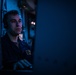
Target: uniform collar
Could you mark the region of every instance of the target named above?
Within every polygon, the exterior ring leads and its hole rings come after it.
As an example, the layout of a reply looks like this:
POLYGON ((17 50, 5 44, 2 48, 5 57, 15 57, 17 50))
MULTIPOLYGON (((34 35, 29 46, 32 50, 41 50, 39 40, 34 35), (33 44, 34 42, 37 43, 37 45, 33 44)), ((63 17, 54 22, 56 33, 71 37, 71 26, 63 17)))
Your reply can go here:
MULTIPOLYGON (((12 42, 9 37, 7 33, 4 35, 4 37, 5 39, 11 42, 12 42)), ((22 41, 20 40, 18 36, 18 42, 22 41)))

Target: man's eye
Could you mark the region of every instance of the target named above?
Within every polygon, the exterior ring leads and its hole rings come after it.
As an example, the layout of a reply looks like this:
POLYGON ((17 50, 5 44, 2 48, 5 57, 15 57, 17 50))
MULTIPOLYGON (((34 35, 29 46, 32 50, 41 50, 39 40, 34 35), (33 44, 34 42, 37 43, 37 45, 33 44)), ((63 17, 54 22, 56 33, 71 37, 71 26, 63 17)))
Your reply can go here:
POLYGON ((19 22, 22 22, 20 19, 19 22))
POLYGON ((15 20, 11 20, 12 24, 13 23, 17 22, 15 20))

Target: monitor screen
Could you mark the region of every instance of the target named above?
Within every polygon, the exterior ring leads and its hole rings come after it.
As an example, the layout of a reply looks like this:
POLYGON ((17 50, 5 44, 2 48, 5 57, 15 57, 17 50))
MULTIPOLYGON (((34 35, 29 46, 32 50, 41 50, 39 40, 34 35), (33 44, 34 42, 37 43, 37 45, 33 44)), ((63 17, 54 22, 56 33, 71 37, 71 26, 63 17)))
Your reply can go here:
POLYGON ((64 1, 66 0, 62 1, 48 0, 47 1, 45 0, 44 1, 38 0, 37 10, 36 27, 35 45, 34 48, 34 71, 35 75, 37 74, 40 75, 47 75, 45 74, 50 75, 71 75, 76 73, 76 45, 75 46, 76 42, 76 19, 75 21, 76 15, 76 11, 75 7, 76 8, 75 4, 76 2, 73 0, 72 0, 68 2, 68 0, 64 1))

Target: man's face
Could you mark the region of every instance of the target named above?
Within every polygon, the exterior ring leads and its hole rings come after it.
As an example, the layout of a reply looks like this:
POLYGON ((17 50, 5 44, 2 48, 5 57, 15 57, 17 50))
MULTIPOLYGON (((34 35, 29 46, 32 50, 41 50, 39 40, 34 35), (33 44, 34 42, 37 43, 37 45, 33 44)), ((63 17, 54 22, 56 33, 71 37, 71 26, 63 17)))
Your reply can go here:
POLYGON ((20 34, 22 30, 22 22, 20 17, 17 13, 17 15, 11 15, 9 16, 7 21, 8 23, 8 27, 7 31, 12 35, 16 36, 20 34))

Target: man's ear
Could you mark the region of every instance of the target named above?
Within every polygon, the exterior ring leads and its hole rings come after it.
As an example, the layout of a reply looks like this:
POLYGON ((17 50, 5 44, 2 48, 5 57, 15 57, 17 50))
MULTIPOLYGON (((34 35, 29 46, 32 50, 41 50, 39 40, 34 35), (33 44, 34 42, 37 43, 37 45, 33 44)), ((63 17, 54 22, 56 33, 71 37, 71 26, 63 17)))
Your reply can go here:
POLYGON ((7 20, 4 24, 4 28, 7 29, 9 24, 8 24, 7 20))

